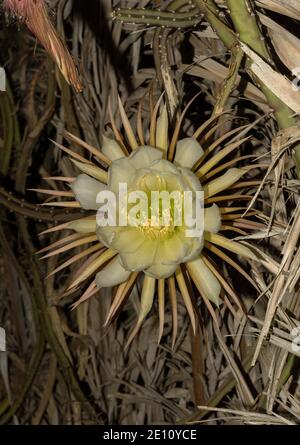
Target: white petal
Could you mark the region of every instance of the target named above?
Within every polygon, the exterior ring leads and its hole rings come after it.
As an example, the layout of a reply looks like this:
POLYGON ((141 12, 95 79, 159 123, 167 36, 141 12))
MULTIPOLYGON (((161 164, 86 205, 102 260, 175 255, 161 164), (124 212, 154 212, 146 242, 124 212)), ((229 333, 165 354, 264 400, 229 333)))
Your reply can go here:
POLYGON ((97 196, 99 192, 106 189, 106 185, 95 179, 85 174, 80 174, 76 179, 71 185, 71 187, 75 195, 76 200, 80 203, 81 207, 86 210, 97 210, 99 206, 96 201, 97 196))
POLYGON ((138 169, 143 168, 149 167, 152 163, 160 159, 161 159, 163 154, 161 150, 154 148, 150 146, 144 146, 140 147, 136 150, 130 155, 130 161, 134 167, 138 169))
POLYGON ((168 265, 154 264, 149 268, 145 270, 144 271, 145 274, 153 278, 160 279, 165 278, 163 279, 168 278, 174 274, 178 266, 177 264, 173 265, 168 265))
POLYGON ((173 237, 158 244, 157 251, 154 260, 154 264, 150 267, 143 271, 148 275, 157 279, 170 277, 176 270, 176 269, 180 263, 184 262, 183 259, 188 252, 190 252, 190 245, 192 242, 189 238, 185 239, 183 234, 179 235, 175 234, 173 237))
POLYGON ((112 161, 114 161, 123 157, 125 157, 125 155, 118 142, 105 136, 103 136, 102 150, 103 154, 112 161))
POLYGON ((196 139, 192 138, 186 138, 179 141, 176 146, 175 162, 184 167, 188 168, 192 168, 199 159, 203 154, 204 152, 201 146, 196 139))
POLYGON ((183 233, 180 237, 180 235, 175 234, 167 240, 159 242, 157 251, 155 257, 155 261, 154 259, 155 264, 169 265, 172 264, 180 264, 190 249, 190 244, 191 240, 189 238, 185 238, 183 233))
POLYGON ((199 180, 197 176, 188 169, 187 168, 179 167, 178 169, 182 175, 185 182, 187 186, 187 190, 188 189, 192 191, 202 191, 203 189, 199 180))
POLYGON ((221 216, 219 208, 216 204, 214 204, 210 207, 205 209, 204 212, 204 227, 205 231, 216 233, 218 233, 221 227, 221 216))
POLYGON ((169 161, 161 159, 155 162, 151 165, 151 170, 158 171, 164 173, 172 173, 178 175, 178 170, 175 165, 174 165, 169 161))
POLYGON ((121 263, 125 269, 133 271, 141 271, 147 269, 154 264, 154 260, 157 248, 157 242, 152 240, 146 240, 136 252, 130 253, 124 253, 120 252, 121 263))
POLYGON ((108 287, 112 287, 124 282, 129 278, 131 272, 123 268, 119 261, 119 257, 116 257, 101 270, 96 276, 96 283, 98 288, 108 287))
POLYGON ((147 189, 153 191, 170 191, 168 192, 177 191, 183 191, 187 188, 185 183, 179 171, 170 162, 163 160, 154 163, 151 168, 138 170, 136 175, 133 179, 133 183, 134 185, 138 184, 141 190, 147 189), (156 170, 156 165, 158 165, 159 170, 156 170))
POLYGON ((140 168, 137 172, 132 182, 133 186, 131 190, 137 191, 138 190, 144 191, 151 190, 160 190, 166 188, 166 183, 164 178, 160 175, 155 174, 153 170, 149 168, 140 168))
POLYGON ((202 293, 210 300, 219 306, 219 297, 221 290, 221 285, 217 279, 210 270, 205 264, 201 258, 195 260, 187 263, 187 267, 190 274, 194 282, 200 293, 202 293))
POLYGON ((124 227, 117 232, 112 242, 111 247, 119 252, 126 253, 132 253, 136 251, 140 248, 145 241, 145 236, 136 228, 128 227, 124 227))
POLYGON ((99 239, 106 247, 110 247, 113 239, 118 231, 119 230, 118 227, 107 226, 103 227, 97 226, 97 228, 96 233, 99 239))
POLYGON ((239 180, 246 172, 246 171, 241 169, 235 168, 230 168, 225 174, 218 178, 210 182, 206 185, 204 187, 205 197, 207 198, 213 196, 222 191, 228 188, 239 180))
POLYGON ((119 191, 119 183, 125 183, 129 185, 136 172, 136 170, 132 163, 130 159, 126 157, 117 160, 113 162, 109 169, 109 174, 108 189, 116 193, 120 192, 119 191))
POLYGON ((192 241, 190 252, 183 258, 182 263, 184 263, 195 260, 197 258, 198 258, 203 249, 204 243, 204 238, 203 236, 200 238, 193 238, 192 241))

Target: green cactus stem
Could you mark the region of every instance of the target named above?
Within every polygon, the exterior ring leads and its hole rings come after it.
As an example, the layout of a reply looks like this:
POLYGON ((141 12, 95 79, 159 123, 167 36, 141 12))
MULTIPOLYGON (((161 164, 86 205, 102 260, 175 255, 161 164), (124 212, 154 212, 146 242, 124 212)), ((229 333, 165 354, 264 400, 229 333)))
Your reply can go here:
MULTIPOLYGON (((194 0, 195 5, 204 13, 207 20, 215 30, 227 48, 233 50, 234 46, 238 44, 239 40, 245 43, 269 62, 271 59, 262 35, 259 28, 256 16, 253 10, 252 6, 248 0, 227 0, 227 4, 231 14, 231 17, 238 35, 235 35, 220 15, 219 10, 213 0, 194 0)), ((286 129, 296 124, 292 110, 284 103, 263 83, 257 80, 270 106, 274 111, 277 122, 280 129, 286 129)), ((294 146, 294 159, 298 175, 300 175, 300 145, 294 146)))
POLYGON ((142 9, 119 8, 112 12, 112 19, 127 23, 141 24, 149 26, 153 26, 173 28, 185 28, 197 26, 201 20, 202 15, 196 7, 190 11, 184 12, 166 11, 142 9))

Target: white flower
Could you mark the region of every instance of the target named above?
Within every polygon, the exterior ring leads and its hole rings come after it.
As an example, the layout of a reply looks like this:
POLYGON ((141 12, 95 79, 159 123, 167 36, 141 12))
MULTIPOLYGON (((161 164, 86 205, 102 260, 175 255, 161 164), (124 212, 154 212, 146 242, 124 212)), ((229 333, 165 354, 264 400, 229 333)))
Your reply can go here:
MULTIPOLYGON (((170 226, 160 225, 154 228, 149 220, 149 224, 142 224, 137 227, 131 225, 123 227, 98 227, 97 234, 100 240, 108 247, 119 253, 119 262, 126 271, 143 271, 148 275, 158 279, 167 278, 173 274, 179 264, 194 259, 201 252, 203 245, 203 238, 190 238, 185 235, 186 226, 174 226, 170 220, 170 226)), ((170 192, 177 191, 183 192, 189 190, 193 184, 193 191, 202 189, 199 180, 194 174, 174 165, 170 162, 162 159, 163 151, 147 146, 143 146, 134 151, 131 156, 114 161, 109 169, 109 176, 108 189, 118 190, 119 183, 126 183, 129 190, 142 190, 148 195, 153 191, 166 191, 170 192), (191 176, 191 180, 186 179, 191 176)), ((97 277, 98 286, 103 287, 101 278, 97 277)), ((77 200, 82 199, 80 194, 75 193, 77 200)), ((219 212, 216 219, 221 223, 219 212)), ((119 267, 120 278, 124 275, 119 267)), ((100 276, 105 276, 105 269, 100 276)), ((73 189, 77 188, 75 182, 73 189)))
MULTIPOLYGON (((156 279, 167 278, 174 274, 179 265, 184 263, 194 274, 201 287, 205 288, 206 294, 211 301, 218 302, 221 287, 217 279, 199 257, 204 245, 204 237, 193 238, 185 236, 186 226, 165 226, 153 227, 150 225, 103 227, 98 226, 96 231, 99 241, 118 255, 95 276, 98 288, 115 286, 127 280, 131 272, 142 271, 147 275, 156 279)), ((108 186, 85 174, 79 175, 72 186, 76 199, 84 209, 96 209, 100 206, 96 202, 97 194, 106 187, 117 194, 119 190, 119 183, 126 183, 129 190, 141 190, 147 193, 154 191, 201 191, 202 187, 198 178, 190 169, 202 155, 203 151, 199 143, 194 138, 188 138, 178 141, 174 163, 163 159, 163 150, 148 146, 142 146, 133 151, 130 156, 121 156, 122 150, 116 141, 105 138, 105 154, 112 162, 108 171, 108 186)), ((237 169, 231 169, 219 179, 211 182, 206 188, 209 196, 223 189, 238 179, 244 172, 237 169)), ((204 220, 204 230, 215 234, 219 232, 221 225, 221 217, 219 207, 215 204, 205 209, 204 220)), ((88 173, 89 166, 84 169, 88 173)))
MULTIPOLYGON (((89 280, 89 285, 74 306, 90 298, 99 288, 118 286, 105 323, 111 322, 124 301, 128 297, 140 274, 144 276, 142 288, 138 321, 130 336, 130 342, 153 305, 157 287, 160 323, 159 336, 162 335, 164 319, 165 282, 169 282, 169 292, 174 322, 173 345, 176 337, 177 321, 176 283, 186 306, 192 325, 195 330, 195 314, 189 290, 191 283, 195 285, 201 295, 219 306, 221 287, 228 290, 230 286, 219 271, 211 253, 237 269, 242 270, 222 249, 250 259, 258 260, 249 247, 224 236, 225 230, 245 234, 238 226, 255 228, 255 222, 244 220, 239 212, 243 207, 231 208, 229 201, 241 201, 248 197, 232 190, 224 195, 222 194, 241 180, 247 170, 231 167, 235 160, 229 163, 230 167, 226 170, 219 162, 233 151, 237 149, 244 139, 230 141, 222 147, 224 136, 203 150, 198 141, 199 135, 212 123, 211 119, 195 132, 195 137, 189 137, 178 141, 179 127, 174 130, 173 136, 169 141, 168 120, 166 106, 156 120, 157 105, 149 133, 148 146, 144 141, 144 136, 140 134, 138 142, 120 101, 120 110, 126 138, 122 139, 116 130, 115 139, 103 138, 102 152, 84 142, 82 146, 100 161, 107 169, 68 150, 74 163, 81 172, 75 179, 66 178, 70 183, 72 192, 41 190, 37 191, 56 196, 69 196, 73 193, 76 200, 44 204, 62 207, 78 207, 95 213, 48 230, 49 231, 71 229, 78 232, 45 249, 47 257, 89 244, 87 248, 72 257, 52 272, 56 273, 79 260, 83 262, 68 288, 68 292, 74 291, 85 282, 89 280), (153 192, 177 192, 182 196, 187 191, 204 194, 203 232, 193 237, 186 236, 187 225, 185 218, 182 225, 176 223, 177 204, 173 203, 169 209, 171 218, 167 225, 164 219, 164 209, 160 208, 153 227, 151 198, 153 192), (120 184, 126 184, 129 193, 133 191, 140 193, 142 206, 139 211, 140 220, 128 219, 129 223, 112 225, 103 227, 96 217, 97 212, 105 213, 98 198, 99 194, 113 192, 118 197, 120 184), (219 147, 217 154, 212 152, 219 147)), ((119 210, 118 216, 130 216, 137 203, 127 201, 127 211, 119 210)), ((195 215, 195 202, 194 198, 186 209, 195 215)), ((74 137, 77 144, 81 140, 74 137)), ((144 128, 140 121, 139 128, 144 128)))

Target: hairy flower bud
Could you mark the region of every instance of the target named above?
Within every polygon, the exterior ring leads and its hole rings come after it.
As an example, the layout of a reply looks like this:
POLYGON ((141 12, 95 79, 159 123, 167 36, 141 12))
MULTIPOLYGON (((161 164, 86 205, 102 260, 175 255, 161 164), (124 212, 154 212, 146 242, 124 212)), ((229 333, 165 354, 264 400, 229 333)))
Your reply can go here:
POLYGON ((81 92, 83 88, 79 77, 78 70, 72 57, 64 41, 59 36, 50 19, 45 2, 44 0, 4 0, 4 7, 12 14, 16 16, 21 20, 24 21, 29 30, 33 33, 46 50, 58 67, 67 82, 74 87, 77 92, 81 92))

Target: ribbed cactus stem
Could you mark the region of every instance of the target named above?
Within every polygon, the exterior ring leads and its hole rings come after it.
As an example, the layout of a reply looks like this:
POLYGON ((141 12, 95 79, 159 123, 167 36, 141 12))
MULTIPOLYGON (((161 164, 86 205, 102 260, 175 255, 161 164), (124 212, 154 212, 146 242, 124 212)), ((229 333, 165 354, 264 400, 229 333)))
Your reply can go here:
POLYGON ((239 35, 239 39, 246 44, 258 54, 267 61, 271 62, 271 58, 266 45, 264 39, 260 30, 256 15, 249 0, 227 0, 227 4, 230 12, 230 14, 235 26, 235 28, 239 35))
POLYGON ((173 28, 184 28, 196 26, 201 20, 201 15, 196 7, 190 11, 184 12, 166 11, 142 9, 118 8, 112 12, 112 19, 126 23, 143 24, 143 25, 173 28))
POLYGON ((214 107, 214 114, 217 115, 223 112, 227 101, 233 89, 235 88, 240 66, 244 56, 243 50, 239 46, 232 48, 231 58, 229 67, 229 71, 227 76, 223 83, 220 94, 218 98, 214 107))
POLYGON ((225 45, 228 49, 232 49, 237 43, 237 39, 235 34, 225 22, 222 16, 222 11, 221 13, 213 0, 193 0, 194 5, 204 14, 207 20, 219 36, 225 45))
MULTIPOLYGON (((215 30, 227 48, 232 50, 239 40, 244 42, 266 60, 270 61, 269 54, 258 24, 255 14, 249 0, 227 0, 227 4, 231 13, 231 17, 239 36, 236 36, 220 16, 219 10, 213 0, 194 0, 194 4, 198 7, 200 11, 204 13, 207 20, 215 30)), ((275 95, 272 92, 266 85, 259 81, 258 82, 270 106, 274 111, 277 122, 280 129, 288 128, 296 124, 292 110, 275 95)), ((300 145, 294 148, 294 158, 298 174, 300 173, 300 145)))
MULTIPOLYGON (((239 35, 239 40, 246 44, 269 63, 273 63, 271 57, 260 29, 258 19, 253 8, 250 0, 227 0, 227 3, 234 26, 239 35)), ((261 88, 267 99, 270 105, 274 110, 278 124, 281 129, 287 128, 295 124, 292 110, 277 97, 265 84, 261 84, 261 88)), ((294 152, 294 157, 298 173, 300 170, 300 146, 296 146, 294 152)))
POLYGON ((192 0, 174 0, 169 3, 167 8, 171 11, 171 10, 178 11, 182 8, 187 5, 191 5, 192 4, 192 0))

